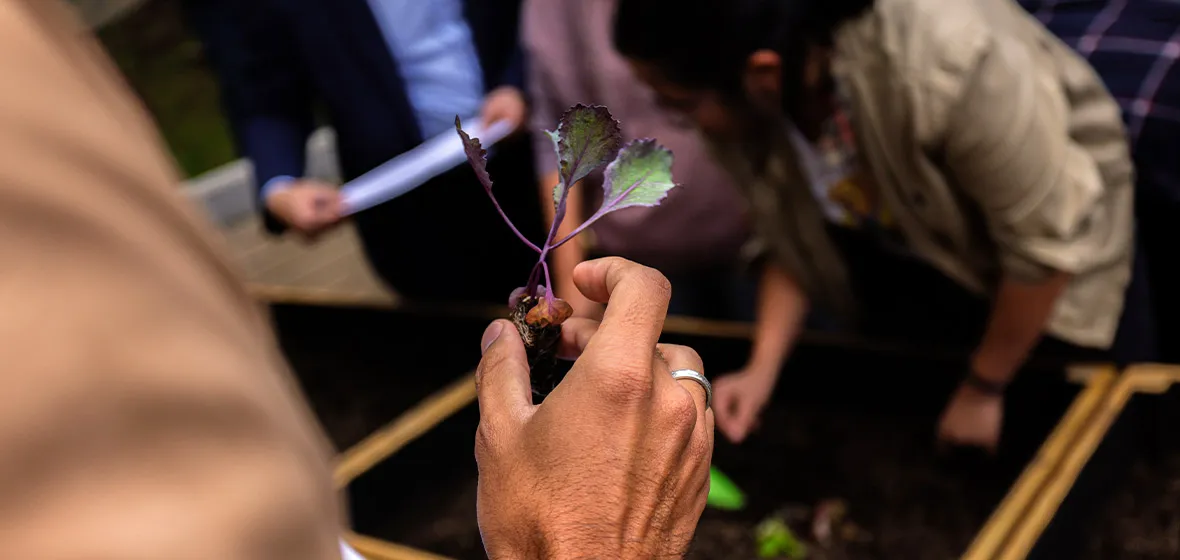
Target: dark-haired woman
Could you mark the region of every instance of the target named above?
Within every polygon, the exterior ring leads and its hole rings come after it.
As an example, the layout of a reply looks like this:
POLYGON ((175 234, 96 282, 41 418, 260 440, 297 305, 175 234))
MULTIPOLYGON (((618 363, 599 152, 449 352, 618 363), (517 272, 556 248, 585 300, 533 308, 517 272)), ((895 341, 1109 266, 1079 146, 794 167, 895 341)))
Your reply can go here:
POLYGON ((958 373, 964 377, 939 422, 939 436, 953 443, 994 448, 1000 438, 1004 389, 1034 351, 1068 359, 1097 358, 1126 362, 1152 359, 1155 349, 1141 256, 1134 250, 1133 171, 1119 109, 1089 65, 1010 0, 621 0, 615 30, 616 45, 665 104, 689 115, 716 145, 720 157, 749 197, 764 250, 766 271, 755 346, 748 368, 716 381, 716 423, 730 439, 743 440, 769 396, 793 337, 808 305, 837 311, 871 334, 905 336, 933 344, 969 344, 972 351, 958 373))

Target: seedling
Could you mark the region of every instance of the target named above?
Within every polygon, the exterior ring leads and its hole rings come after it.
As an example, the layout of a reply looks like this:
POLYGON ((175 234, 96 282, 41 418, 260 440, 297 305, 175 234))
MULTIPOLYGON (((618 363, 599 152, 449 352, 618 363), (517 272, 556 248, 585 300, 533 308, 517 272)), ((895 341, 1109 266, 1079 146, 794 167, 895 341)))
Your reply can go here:
POLYGON ((803 560, 808 558, 808 548, 802 541, 797 538, 786 521, 779 517, 771 517, 760 523, 756 529, 756 535, 759 557, 764 558, 784 558, 788 560, 803 560))
POLYGON ((531 369, 533 391, 543 398, 560 382, 562 376, 557 367, 557 344, 561 337, 561 324, 572 315, 572 307, 554 294, 547 259, 553 250, 568 242, 607 214, 628 207, 658 205, 675 186, 671 173, 673 154, 653 139, 637 139, 624 145, 620 126, 605 107, 578 104, 566 111, 561 118, 555 131, 545 131, 553 143, 558 163, 559 180, 553 191, 555 213, 552 225, 544 242, 538 245, 526 238, 505 213, 493 194, 493 182, 487 171, 487 155, 478 138, 472 138, 463 131, 460 119, 456 117, 456 129, 463 142, 467 158, 497 211, 519 239, 539 256, 524 286, 513 291, 508 300, 511 317, 525 344, 531 369), (565 217, 568 199, 572 188, 582 180, 604 167, 603 202, 595 212, 568 235, 558 239, 557 232, 565 217))

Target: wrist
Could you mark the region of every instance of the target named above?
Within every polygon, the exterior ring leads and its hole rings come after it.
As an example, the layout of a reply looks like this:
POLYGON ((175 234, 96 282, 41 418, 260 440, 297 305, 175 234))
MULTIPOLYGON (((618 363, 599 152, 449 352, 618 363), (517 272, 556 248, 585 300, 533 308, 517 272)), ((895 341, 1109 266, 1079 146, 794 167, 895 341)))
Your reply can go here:
MULTIPOLYGON (((576 559, 581 560, 648 560, 654 558, 683 558, 685 551, 677 549, 663 550, 658 547, 663 545, 674 546, 669 543, 658 544, 646 542, 618 542, 617 536, 595 539, 575 539, 563 544, 551 544, 543 548, 543 554, 531 557, 521 556, 513 556, 514 560, 521 558, 534 558, 548 560, 576 559)), ((682 548, 687 548, 687 544, 682 548)))
POLYGON ((773 380, 777 378, 780 369, 777 364, 770 360, 758 360, 756 359, 751 361, 741 370, 751 377, 767 380, 773 380))
POLYGON ((994 352, 990 352, 982 348, 974 353, 966 365, 966 371, 986 384, 1005 385, 1009 384, 1018 365, 1011 365, 1010 360, 998 359, 994 352))
POLYGON ((964 388, 978 395, 986 397, 1003 397, 1007 388, 1007 383, 991 381, 977 374, 970 370, 968 372, 963 379, 961 385, 964 388))
POLYGON ((990 397, 1003 396, 1010 382, 1011 375, 999 368, 990 368, 983 362, 974 357, 965 365, 960 386, 977 394, 990 397))
POLYGON ((604 517, 582 515, 567 517, 559 514, 540 521, 527 536, 527 541, 522 541, 516 551, 525 553, 500 558, 559 560, 571 559, 586 560, 643 560, 655 558, 683 558, 689 542, 681 542, 676 538, 658 541, 644 537, 641 533, 642 525, 604 521, 604 517))
POLYGON ((624 550, 614 549, 612 545, 617 544, 617 533, 604 529, 602 536, 594 536, 595 528, 590 524, 582 524, 578 530, 563 530, 541 529, 521 534, 510 543, 488 544, 486 554, 490 560, 549 560, 553 559, 606 560, 620 560, 634 558, 649 558, 653 555, 634 554, 624 550))

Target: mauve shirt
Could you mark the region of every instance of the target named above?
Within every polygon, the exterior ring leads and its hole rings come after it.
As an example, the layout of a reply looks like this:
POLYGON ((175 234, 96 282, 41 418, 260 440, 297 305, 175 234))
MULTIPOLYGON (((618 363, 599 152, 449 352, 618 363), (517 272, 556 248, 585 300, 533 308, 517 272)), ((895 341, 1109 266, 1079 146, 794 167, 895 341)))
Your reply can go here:
MULTIPOLYGON (((655 102, 654 94, 633 75, 625 60, 613 48, 611 37, 616 0, 526 0, 523 7, 522 40, 529 56, 529 90, 533 105, 531 118, 536 148, 537 171, 543 176, 557 169, 551 140, 539 131, 554 129, 563 111, 576 103, 605 105, 620 123, 626 139, 651 137, 674 152, 673 179, 680 184, 659 207, 631 208, 609 214, 594 225, 592 252, 622 256, 669 272, 738 261, 743 243, 749 238, 744 199, 725 172, 712 159, 695 129, 679 124, 655 102)), ((601 176, 584 182, 581 189, 590 210, 596 208, 602 196, 601 176)))

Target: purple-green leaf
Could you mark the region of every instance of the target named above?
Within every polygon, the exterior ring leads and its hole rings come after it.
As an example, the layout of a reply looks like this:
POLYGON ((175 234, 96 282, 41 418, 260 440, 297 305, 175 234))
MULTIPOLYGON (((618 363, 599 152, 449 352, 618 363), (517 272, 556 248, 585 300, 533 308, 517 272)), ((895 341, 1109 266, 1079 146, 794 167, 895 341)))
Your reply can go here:
POLYGON ((633 206, 654 206, 659 204, 676 185, 672 178, 673 155, 671 151, 657 144, 654 139, 642 139, 630 142, 621 150, 617 157, 607 168, 605 174, 603 203, 598 213, 605 213, 633 206))
POLYGON ((603 203, 593 215, 567 236, 551 244, 551 249, 563 245, 606 214, 624 208, 636 206, 657 206, 676 185, 672 178, 673 153, 652 139, 642 139, 630 142, 619 152, 618 156, 606 169, 605 174, 603 203))
POLYGON ((497 211, 508 226, 513 232, 524 244, 537 253, 542 253, 542 249, 527 239, 514 224, 501 207, 492 190, 493 183, 487 170, 487 152, 482 147, 478 138, 472 138, 463 130, 460 118, 456 115, 455 122, 456 130, 462 141, 467 158, 476 175, 497 211))
POLYGON ((622 134, 619 123, 612 116, 605 106, 589 106, 578 104, 568 110, 563 114, 556 131, 548 133, 554 143, 557 156, 560 182, 555 188, 554 195, 555 203, 560 206, 565 197, 567 189, 611 161, 619 151, 622 145, 622 134))
POLYGON ((487 152, 482 147, 479 139, 470 137, 462 128, 460 117, 456 116, 455 121, 456 129, 463 143, 466 156, 477 177, 486 190, 490 193, 492 189, 493 183, 487 170, 487 152))

